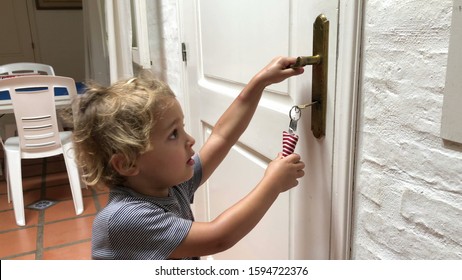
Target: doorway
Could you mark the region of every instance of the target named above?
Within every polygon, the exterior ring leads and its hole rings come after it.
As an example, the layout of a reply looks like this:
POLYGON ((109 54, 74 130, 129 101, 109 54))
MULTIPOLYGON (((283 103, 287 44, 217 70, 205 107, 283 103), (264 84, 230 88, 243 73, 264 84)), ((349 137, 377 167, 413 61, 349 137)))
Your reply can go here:
MULTIPOLYGON (((199 147, 205 142, 218 118, 253 75, 277 55, 299 56, 312 54, 313 23, 319 14, 324 14, 330 22, 326 135, 321 138, 314 137, 311 131, 311 115, 309 110, 302 112, 298 130, 300 137, 296 150, 307 164, 305 177, 301 179, 298 187, 280 196, 264 218, 250 234, 230 250, 210 257, 216 259, 346 259, 349 255, 349 241, 351 198, 353 174, 357 81, 362 1, 272 1, 265 1, 264 12, 258 3, 246 1, 205 1, 180 1, 181 34, 187 53, 187 61, 183 69, 185 78, 186 114, 191 116, 191 129, 199 147), (340 19, 344 22, 337 30, 340 19)), ((211 220, 253 188, 261 178, 267 165, 282 148, 282 131, 287 129, 289 123, 288 112, 292 105, 309 103, 311 99, 311 69, 307 67, 304 74, 266 89, 256 113, 247 130, 222 164, 196 196, 195 210, 197 220, 211 220)))
POLYGON ((35 62, 36 60, 33 42, 33 31, 31 27, 28 9, 27 0, 0 0, 0 25, 7 28, 2 28, 0 31, 0 35, 2 39, 2 44, 0 44, 0 65, 17 62, 35 62))

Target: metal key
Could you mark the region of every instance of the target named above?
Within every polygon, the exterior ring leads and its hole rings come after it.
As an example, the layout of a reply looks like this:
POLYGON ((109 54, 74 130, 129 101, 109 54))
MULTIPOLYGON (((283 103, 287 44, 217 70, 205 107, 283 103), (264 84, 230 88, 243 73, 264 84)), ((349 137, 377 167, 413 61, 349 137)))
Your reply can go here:
POLYGON ((289 114, 290 121, 289 126, 289 133, 294 134, 296 133, 298 120, 300 119, 301 115, 301 111, 299 107, 297 106, 293 106, 290 111, 289 114))
POLYGON ((297 129, 297 124, 298 120, 295 120, 291 119, 289 125, 289 131, 291 134, 295 134, 297 129))
POLYGON ((319 101, 314 101, 314 102, 306 104, 300 105, 296 105, 296 107, 298 107, 300 109, 304 109, 313 105, 317 104, 318 102, 319 101))
POLYGON ((284 157, 289 155, 293 153, 296 147, 299 137, 296 132, 297 130, 297 124, 301 116, 301 109, 304 109, 317 103, 317 101, 307 104, 300 105, 296 105, 291 108, 289 112, 289 116, 290 120, 288 132, 283 131, 283 145, 282 154, 284 157))
POLYGON ((296 133, 298 120, 300 119, 301 115, 301 109, 297 106, 293 106, 289 112, 289 116, 290 120, 288 132, 284 131, 283 132, 283 145, 282 154, 284 157, 289 155, 293 153, 295 149, 299 137, 296 133))

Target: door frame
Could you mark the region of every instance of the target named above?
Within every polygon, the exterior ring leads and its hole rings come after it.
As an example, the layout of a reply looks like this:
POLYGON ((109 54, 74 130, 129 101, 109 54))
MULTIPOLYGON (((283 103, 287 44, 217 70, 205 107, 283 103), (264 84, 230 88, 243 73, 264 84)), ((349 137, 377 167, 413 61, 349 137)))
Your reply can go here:
POLYGON ((339 1, 339 17, 338 38, 336 96, 334 118, 334 135, 335 133, 333 152, 332 195, 330 259, 350 259, 351 244, 353 197, 355 167, 357 124, 359 109, 359 97, 361 48, 362 42, 363 8, 363 0, 339 1))
MULTIPOLYGON (((334 131, 333 156, 331 218, 330 243, 330 259, 349 259, 351 248, 351 236, 354 176, 355 172, 356 128, 358 109, 360 69, 360 55, 362 32, 363 0, 346 0, 339 2, 339 21, 337 42, 338 46, 336 77, 336 94, 334 118, 334 131)), ((178 97, 183 106, 186 115, 196 112, 191 111, 188 90, 187 62, 183 62, 180 68, 181 86, 182 92, 178 97)), ((183 32, 185 24, 185 16, 189 0, 177 0, 177 11, 179 27, 179 43, 187 41, 186 36, 183 32)), ((191 128, 191 124, 186 123, 186 129, 191 128)))
POLYGON ((43 62, 42 59, 40 49, 40 45, 36 19, 35 12, 36 12, 35 7, 35 3, 31 0, 26 0, 28 16, 29 16, 29 23, 31 36, 33 44, 33 50, 34 54, 35 62, 43 62))

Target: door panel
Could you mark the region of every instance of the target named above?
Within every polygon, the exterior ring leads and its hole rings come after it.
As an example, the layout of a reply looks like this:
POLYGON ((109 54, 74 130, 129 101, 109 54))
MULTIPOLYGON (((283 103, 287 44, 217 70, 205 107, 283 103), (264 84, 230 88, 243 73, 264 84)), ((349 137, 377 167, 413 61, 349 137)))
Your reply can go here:
POLYGON ((29 25, 29 19, 26 0, 0 0, 0 26, 3 26, 0 30, 0 38, 2 38, 2 42, 0 45, 0 64, 6 64, 16 62, 31 62, 35 61, 34 53, 32 45, 31 31, 29 25))
MULTIPOLYGON (((296 149, 307 165, 305 177, 300 179, 298 187, 281 195, 254 230, 232 248, 211 257, 218 259, 329 259, 332 181, 333 114, 335 95, 335 69, 337 10, 338 1, 306 1, 302 0, 284 1, 278 0, 264 1, 264 8, 261 1, 196 0, 182 2, 183 36, 188 47, 188 61, 185 67, 188 93, 186 114, 190 116, 190 129, 197 142, 197 151, 206 140, 214 124, 250 79, 274 57, 280 55, 296 56, 303 55, 312 55, 312 26, 317 16, 323 12, 330 21, 330 43, 328 109, 326 135, 323 139, 315 139, 311 132, 311 109, 303 110, 298 131, 300 139, 296 149)), ((288 113, 292 105, 306 103, 311 100, 311 68, 307 66, 304 74, 267 88, 263 94, 260 104, 249 126, 222 164, 196 195, 195 210, 197 220, 212 220, 245 195, 260 181, 268 164, 282 150, 282 131, 287 130, 289 122, 288 113)))
MULTIPOLYGON (((259 70, 262 65, 268 63, 268 57, 272 57, 276 53, 284 54, 288 53, 288 49, 289 11, 289 1, 272 0, 264 1, 265 5, 249 5, 249 1, 244 0, 224 1, 206 0, 200 2, 200 29, 202 48, 204 76, 210 78, 215 78, 242 84, 246 84, 251 77, 259 70), (246 68, 241 68, 237 61, 245 61, 246 68), (265 16, 260 16, 263 12, 265 16)), ((270 87, 279 91, 287 92, 287 81, 270 87)))
MULTIPOLYGON (((249 148, 238 142, 232 149, 226 158, 210 179, 208 183, 208 197, 210 213, 210 217, 215 217, 221 214, 227 206, 231 205, 237 202, 249 193, 263 175, 267 165, 268 160, 249 148), (229 179, 229 172, 231 169, 234 175, 232 180, 229 179)), ((287 237, 289 234, 289 197, 288 193, 283 193, 278 199, 260 222, 258 226, 252 231, 240 242, 231 249, 220 254, 214 258, 221 259, 289 259, 289 241, 287 237), (278 239, 278 243, 273 241, 278 239)), ((210 129, 207 129, 204 139, 210 135, 210 129)))

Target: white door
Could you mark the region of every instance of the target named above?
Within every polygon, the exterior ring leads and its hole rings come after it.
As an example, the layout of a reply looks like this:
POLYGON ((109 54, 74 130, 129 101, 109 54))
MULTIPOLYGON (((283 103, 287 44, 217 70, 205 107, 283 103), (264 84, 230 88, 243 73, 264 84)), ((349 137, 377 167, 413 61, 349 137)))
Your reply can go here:
MULTIPOLYGON (((215 259, 329 259, 331 255, 332 184, 334 135, 334 122, 338 12, 339 2, 335 0, 271 0, 259 1, 237 0, 197 0, 193 1, 182 1, 180 7, 181 31, 187 53, 187 61, 185 65, 185 96, 186 114, 190 116, 190 129, 196 140, 196 150, 204 143, 216 121, 251 78, 275 56, 291 56, 312 55, 313 23, 318 15, 324 14, 330 22, 328 91, 326 136, 320 139, 315 138, 311 131, 311 109, 304 109, 298 125, 299 140, 296 150, 307 165, 305 178, 300 179, 298 187, 280 196, 257 227, 234 247, 211 257, 215 259)), ((292 105, 309 103, 311 99, 311 67, 307 66, 304 74, 266 89, 253 119, 246 131, 225 160, 195 198, 196 221, 211 220, 248 193, 261 179, 267 165, 282 150, 282 131, 287 130, 289 123, 288 113, 292 105)))
POLYGON ((31 62, 35 61, 34 51, 32 41, 28 12, 27 0, 0 0, 0 36, 1 40, 0 49, 0 65, 15 62, 31 62))

